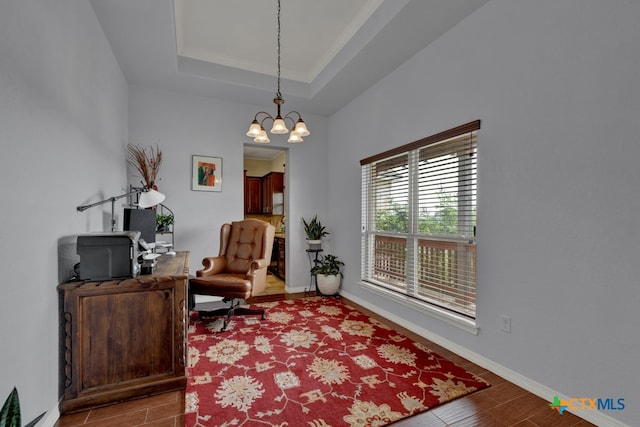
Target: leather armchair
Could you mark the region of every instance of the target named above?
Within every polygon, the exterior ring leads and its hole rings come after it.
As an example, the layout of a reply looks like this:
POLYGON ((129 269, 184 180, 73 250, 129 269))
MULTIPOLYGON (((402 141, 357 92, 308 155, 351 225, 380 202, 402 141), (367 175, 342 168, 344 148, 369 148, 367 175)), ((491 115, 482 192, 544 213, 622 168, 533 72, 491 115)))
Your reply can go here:
POLYGON ((199 315, 225 316, 222 332, 225 330, 231 315, 238 314, 259 314, 264 320, 264 310, 239 307, 240 301, 234 300, 250 298, 264 291, 266 282, 267 270, 270 263, 275 231, 275 227, 268 223, 255 219, 246 220, 223 224, 220 233, 220 246, 219 255, 215 257, 207 257, 202 260, 203 269, 196 271, 196 277, 191 278, 189 284, 190 301, 193 301, 193 295, 210 295, 223 297, 223 301, 230 302, 230 307, 211 311, 200 311, 199 315))

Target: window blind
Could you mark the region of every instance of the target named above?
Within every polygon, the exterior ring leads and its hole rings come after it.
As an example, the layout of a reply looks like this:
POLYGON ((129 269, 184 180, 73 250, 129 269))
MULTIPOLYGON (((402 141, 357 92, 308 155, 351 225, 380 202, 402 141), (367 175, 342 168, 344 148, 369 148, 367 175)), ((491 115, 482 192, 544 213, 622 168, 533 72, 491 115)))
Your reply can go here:
POLYGON ((370 284, 411 297, 425 304, 431 304, 467 317, 475 318, 476 272, 476 245, 475 238, 477 194, 477 132, 481 122, 476 121, 369 158, 362 160, 362 280, 370 284))

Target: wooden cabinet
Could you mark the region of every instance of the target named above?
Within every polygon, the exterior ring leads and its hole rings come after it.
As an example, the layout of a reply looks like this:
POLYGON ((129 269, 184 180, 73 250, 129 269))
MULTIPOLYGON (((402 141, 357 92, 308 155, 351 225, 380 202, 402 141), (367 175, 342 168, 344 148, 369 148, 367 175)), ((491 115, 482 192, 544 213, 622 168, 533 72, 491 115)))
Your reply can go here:
POLYGON ((262 212, 265 214, 278 214, 282 215, 284 212, 284 173, 280 172, 272 172, 262 177, 262 192, 263 208, 262 212))
POLYGON ((247 176, 245 171, 245 181, 244 196, 245 214, 261 214, 263 206, 262 205, 262 177, 255 177, 247 176))
POLYGON ((283 280, 285 280, 286 268, 285 260, 286 256, 286 242, 285 238, 281 237, 276 237, 274 240, 274 248, 277 252, 276 275, 283 280))
POLYGON ((186 302, 189 259, 189 252, 178 252, 175 256, 165 255, 161 257, 154 273, 123 280, 86 282, 76 281, 58 285, 61 306, 60 355, 60 384, 62 395, 59 411, 63 414, 78 411, 136 397, 185 388, 186 383, 187 331, 187 314, 186 302))
POLYGON ((245 214, 261 214, 270 215, 275 214, 280 215, 284 215, 284 173, 280 172, 272 172, 262 177, 257 177, 247 176, 245 170, 244 185, 244 198, 245 214))
POLYGON ((271 264, 268 270, 277 277, 285 281, 286 269, 285 261, 286 255, 286 242, 285 238, 276 235, 274 238, 272 254, 271 259, 271 264))

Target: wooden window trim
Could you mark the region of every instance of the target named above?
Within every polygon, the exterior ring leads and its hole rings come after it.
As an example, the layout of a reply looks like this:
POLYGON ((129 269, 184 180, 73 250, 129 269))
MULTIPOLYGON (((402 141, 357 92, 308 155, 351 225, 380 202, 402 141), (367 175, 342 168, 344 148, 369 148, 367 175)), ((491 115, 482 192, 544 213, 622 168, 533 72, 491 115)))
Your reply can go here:
POLYGON ((400 146, 361 160, 360 161, 361 166, 363 165, 370 164, 376 161, 404 153, 449 139, 467 133, 479 130, 481 122, 480 120, 476 120, 459 126, 419 140, 400 146))

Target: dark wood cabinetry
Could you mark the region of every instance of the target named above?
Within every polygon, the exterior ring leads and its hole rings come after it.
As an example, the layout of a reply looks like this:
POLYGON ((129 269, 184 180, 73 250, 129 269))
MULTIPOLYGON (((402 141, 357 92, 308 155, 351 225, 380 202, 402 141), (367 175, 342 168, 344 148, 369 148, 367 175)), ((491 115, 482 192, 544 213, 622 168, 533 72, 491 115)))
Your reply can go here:
POLYGON ((275 264, 272 268, 272 273, 281 279, 285 281, 286 267, 285 261, 286 257, 286 241, 284 237, 280 237, 276 236, 274 239, 274 243, 273 247, 272 258, 275 264))
POLYGON ((270 215, 275 214, 280 215, 284 214, 284 173, 280 172, 272 172, 262 177, 247 176, 245 170, 244 185, 244 200, 245 214, 261 214, 270 215))
POLYGON ((272 172, 262 177, 262 184, 263 214, 283 214, 284 199, 283 201, 284 193, 284 174, 281 172, 272 172))
POLYGON ((58 285, 61 306, 60 355, 62 400, 60 404, 60 412, 64 414, 132 398, 184 388, 186 384, 187 330, 187 312, 186 303, 189 257, 189 252, 178 252, 175 256, 165 255, 161 257, 154 273, 123 280, 85 282, 77 281, 58 285))
POLYGON ((263 209, 262 196, 263 189, 262 184, 262 177, 256 177, 246 176, 246 170, 245 173, 245 181, 244 198, 245 214, 261 214, 263 209))

